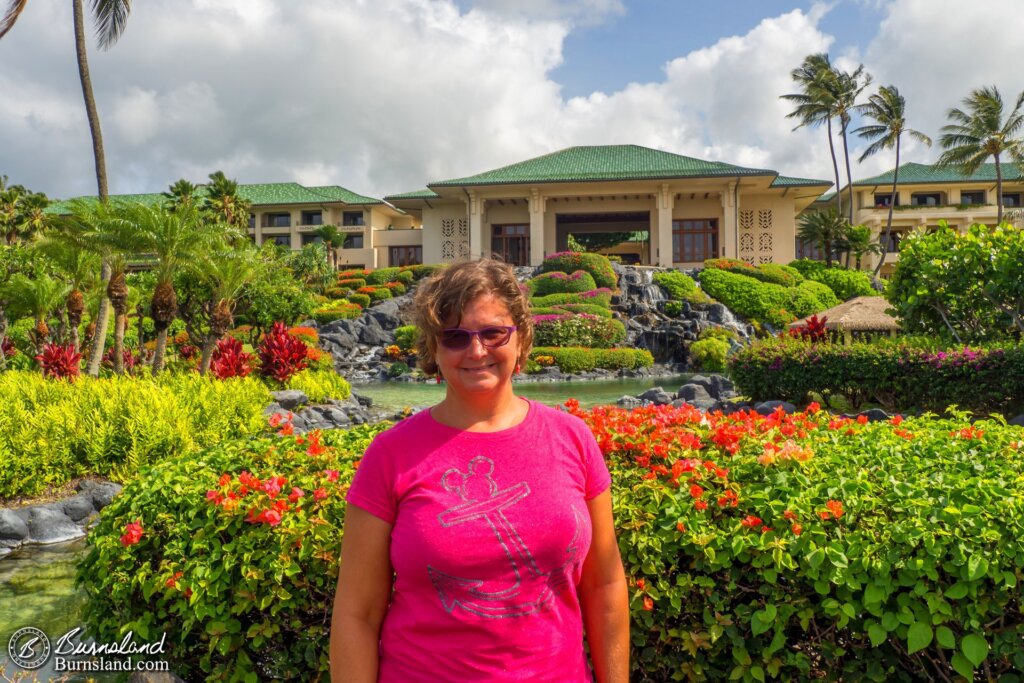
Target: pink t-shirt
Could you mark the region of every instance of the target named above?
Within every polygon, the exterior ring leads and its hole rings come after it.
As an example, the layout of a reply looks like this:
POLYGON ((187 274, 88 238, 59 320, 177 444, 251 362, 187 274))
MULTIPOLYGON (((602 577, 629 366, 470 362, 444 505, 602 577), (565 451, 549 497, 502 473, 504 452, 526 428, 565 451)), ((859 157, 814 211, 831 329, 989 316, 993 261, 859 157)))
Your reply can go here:
POLYGON ((571 683, 593 680, 583 650, 583 626, 576 588, 591 541, 591 526, 586 502, 609 488, 611 478, 593 435, 580 419, 530 400, 527 418, 515 427, 492 433, 467 432, 440 424, 425 409, 377 436, 362 459, 346 500, 392 524, 390 557, 396 577, 393 594, 381 630, 379 681, 405 683, 420 681, 553 681, 571 683))

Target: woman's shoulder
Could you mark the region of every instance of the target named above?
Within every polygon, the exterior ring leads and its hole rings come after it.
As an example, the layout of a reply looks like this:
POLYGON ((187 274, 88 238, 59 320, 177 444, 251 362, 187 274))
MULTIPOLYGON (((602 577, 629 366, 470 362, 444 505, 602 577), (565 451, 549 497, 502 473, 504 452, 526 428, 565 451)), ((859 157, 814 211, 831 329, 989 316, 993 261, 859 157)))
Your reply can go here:
POLYGON ((429 409, 426 408, 397 422, 383 431, 377 434, 373 441, 374 445, 392 448, 397 444, 402 444, 410 439, 417 439, 422 429, 429 427, 432 422, 429 416, 429 409))

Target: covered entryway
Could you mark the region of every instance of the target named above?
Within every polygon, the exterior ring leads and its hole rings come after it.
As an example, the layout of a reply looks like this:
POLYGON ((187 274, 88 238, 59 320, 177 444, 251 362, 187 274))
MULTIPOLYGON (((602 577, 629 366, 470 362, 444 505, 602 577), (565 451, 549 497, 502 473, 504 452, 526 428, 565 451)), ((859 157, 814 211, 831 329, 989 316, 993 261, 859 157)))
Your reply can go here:
POLYGON ((557 213, 556 218, 556 246, 558 251, 569 250, 569 235, 588 251, 621 257, 625 263, 648 265, 652 263, 650 238, 651 226, 651 215, 649 211, 637 212, 573 213, 557 213))

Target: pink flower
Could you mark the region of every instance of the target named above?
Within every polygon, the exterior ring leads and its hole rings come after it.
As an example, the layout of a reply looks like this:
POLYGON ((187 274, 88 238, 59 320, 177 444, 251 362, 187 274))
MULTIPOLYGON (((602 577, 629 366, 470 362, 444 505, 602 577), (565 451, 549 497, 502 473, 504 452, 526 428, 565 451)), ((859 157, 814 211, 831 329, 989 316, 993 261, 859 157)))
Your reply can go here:
POLYGON ((125 547, 138 543, 141 539, 144 533, 141 524, 141 519, 137 519, 136 522, 127 524, 125 528, 125 534, 120 537, 121 544, 125 547))

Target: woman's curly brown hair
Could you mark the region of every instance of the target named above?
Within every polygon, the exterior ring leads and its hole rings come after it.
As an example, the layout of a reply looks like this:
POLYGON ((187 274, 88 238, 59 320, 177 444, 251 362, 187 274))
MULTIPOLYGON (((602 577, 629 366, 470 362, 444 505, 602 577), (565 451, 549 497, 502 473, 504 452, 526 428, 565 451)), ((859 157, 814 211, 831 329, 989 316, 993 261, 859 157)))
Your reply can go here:
POLYGON ((525 366, 533 341, 533 325, 528 300, 520 286, 511 267, 500 261, 489 259, 461 262, 448 266, 419 285, 414 301, 414 321, 418 329, 416 344, 419 367, 429 375, 437 374, 437 337, 441 330, 458 324, 467 305, 476 298, 490 293, 506 305, 516 326, 519 349, 518 363, 525 366))

